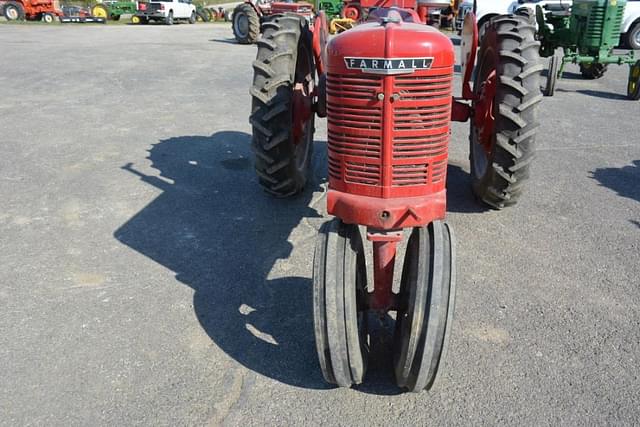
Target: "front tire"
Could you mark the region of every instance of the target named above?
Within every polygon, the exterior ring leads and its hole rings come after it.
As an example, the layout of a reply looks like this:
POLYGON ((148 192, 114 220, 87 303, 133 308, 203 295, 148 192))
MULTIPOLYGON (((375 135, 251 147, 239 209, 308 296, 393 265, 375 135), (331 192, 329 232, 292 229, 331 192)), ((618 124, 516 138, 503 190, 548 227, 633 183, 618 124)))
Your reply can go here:
POLYGON ((196 14, 194 10, 191 15, 189 19, 189 24, 195 24, 196 20, 196 14))
POLYGON ((311 45, 311 33, 305 19, 293 14, 277 15, 262 25, 263 36, 258 42, 257 59, 253 62, 254 74, 253 85, 250 91, 252 98, 252 113, 250 119, 253 129, 253 148, 256 154, 255 167, 260 183, 266 191, 278 197, 286 197, 301 192, 307 180, 313 145, 314 117, 310 102, 315 84, 315 68, 311 45), (306 120, 301 118, 300 113, 308 113, 306 120))
POLYGON ((494 208, 499 209, 516 203, 529 176, 529 166, 534 156, 534 145, 538 124, 536 118, 537 105, 542 99, 540 88, 539 75, 542 68, 538 51, 540 43, 535 40, 535 25, 530 24, 525 17, 509 15, 495 18, 488 25, 479 51, 474 83, 474 92, 479 99, 474 102, 474 109, 479 116, 478 109, 485 104, 486 115, 472 118, 470 133, 470 154, 472 189, 476 197, 494 208), (491 95, 491 87, 496 89, 491 95))
POLYGON ((165 24, 168 25, 173 25, 174 23, 173 13, 171 10, 165 19, 165 24))
POLYGON ((413 392, 419 392, 431 389, 443 365, 454 314, 455 298, 455 245, 452 230, 447 224, 441 221, 434 221, 426 227, 414 228, 408 242, 402 272, 399 296, 401 309, 398 310, 394 338, 394 368, 397 385, 413 392))
POLYGON ((549 61, 549 65, 547 75, 547 79, 545 88, 544 95, 550 97, 554 95, 556 83, 557 83, 558 72, 559 64, 559 59, 555 54, 550 57, 549 61))
POLYGON ((44 13, 41 18, 42 22, 49 23, 53 23, 54 21, 54 17, 52 14, 48 13, 44 13))
POLYGON ((366 369, 369 350, 368 342, 367 313, 365 304, 366 288, 366 266, 361 236, 357 225, 344 224, 340 219, 334 218, 321 227, 316 243, 313 265, 313 307, 316 348, 321 370, 326 381, 341 387, 349 387, 362 382, 366 369))
POLYGON ((256 42, 260 34, 260 21, 257 13, 251 4, 245 3, 240 3, 234 10, 232 27, 234 35, 239 44, 251 44, 256 42))

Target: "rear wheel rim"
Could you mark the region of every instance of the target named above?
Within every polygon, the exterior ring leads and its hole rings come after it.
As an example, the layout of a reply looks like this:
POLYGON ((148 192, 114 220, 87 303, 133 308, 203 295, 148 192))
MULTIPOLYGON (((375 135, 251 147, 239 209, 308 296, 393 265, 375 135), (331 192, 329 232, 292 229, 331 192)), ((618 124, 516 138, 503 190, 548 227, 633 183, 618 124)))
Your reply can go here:
MULTIPOLYGON (((299 49, 298 56, 298 60, 296 64, 295 78, 294 87, 300 87, 303 95, 307 98, 311 98, 315 83, 313 76, 313 65, 311 62, 311 55, 306 46, 302 44, 299 49)), ((313 143, 313 114, 302 124, 303 128, 302 135, 298 141, 294 141, 295 147, 294 155, 296 168, 301 172, 305 170, 308 159, 309 151, 309 145, 313 143)), ((295 129, 295 110, 292 119, 293 126, 295 129)))
POLYGON ((636 45, 640 46, 640 27, 639 29, 635 31, 633 39, 635 40, 636 45))
POLYGON ((18 16, 18 12, 16 8, 14 6, 10 6, 8 7, 7 8, 7 14, 10 20, 17 20, 18 16))
MULTIPOLYGON (((471 134, 472 144, 472 160, 476 177, 482 177, 486 172, 489 161, 489 152, 484 141, 482 141, 481 134, 481 129, 473 125, 474 123, 472 118, 472 130, 471 134)), ((496 56, 493 49, 487 49, 480 61, 476 76, 474 83, 474 93, 479 94, 481 89, 481 84, 485 82, 489 76, 496 68, 496 56)))
POLYGON ((236 19, 236 27, 238 31, 240 37, 245 37, 248 35, 249 25, 248 17, 244 13, 240 13, 235 19, 236 19))

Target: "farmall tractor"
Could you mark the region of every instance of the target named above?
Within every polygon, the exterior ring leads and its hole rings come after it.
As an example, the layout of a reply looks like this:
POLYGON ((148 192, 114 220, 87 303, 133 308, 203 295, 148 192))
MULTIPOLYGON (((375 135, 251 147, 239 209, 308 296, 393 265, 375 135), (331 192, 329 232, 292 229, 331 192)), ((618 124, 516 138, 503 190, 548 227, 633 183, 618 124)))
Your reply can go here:
POLYGON ((462 96, 452 97, 455 55, 451 40, 434 28, 422 24, 414 8, 407 0, 404 8, 381 8, 370 12, 368 21, 327 41, 327 21, 322 11, 316 16, 312 31, 307 20, 294 14, 276 14, 263 22, 254 69, 251 122, 257 175, 264 190, 280 198, 300 193, 306 182, 313 148, 314 116, 327 117, 328 153, 327 211, 334 217, 319 230, 313 266, 313 296, 315 336, 321 370, 327 382, 346 387, 363 382, 370 344, 369 319, 395 317, 394 364, 396 384, 413 392, 431 388, 442 364, 452 323, 455 294, 455 249, 452 228, 445 222, 447 163, 451 121, 470 121, 471 186, 479 199, 498 209, 515 203, 522 191, 533 155, 537 105, 542 99, 539 86, 540 61, 534 25, 521 16, 500 16, 491 21, 476 57, 477 31, 473 14, 466 16, 462 46, 462 96), (393 290, 394 259, 405 229, 409 232, 399 289, 393 290), (373 244, 373 281, 368 282, 362 229, 366 229, 366 240, 373 244))

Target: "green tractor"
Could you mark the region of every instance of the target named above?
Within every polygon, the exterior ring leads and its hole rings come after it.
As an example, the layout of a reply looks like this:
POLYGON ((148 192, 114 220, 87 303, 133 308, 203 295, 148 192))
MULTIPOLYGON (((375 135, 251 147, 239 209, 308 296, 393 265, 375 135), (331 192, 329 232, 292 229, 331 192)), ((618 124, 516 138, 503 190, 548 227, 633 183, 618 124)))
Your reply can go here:
POLYGON ((538 38, 541 44, 540 49, 541 56, 550 58, 545 95, 553 96, 557 79, 561 78, 566 63, 578 64, 583 78, 596 79, 603 76, 609 64, 628 64, 630 68, 627 89, 628 99, 640 100, 640 60, 636 60, 633 51, 622 54, 613 54, 613 48, 619 44, 620 31, 626 0, 574 0, 571 5, 562 2, 545 4, 544 6, 536 5, 536 19, 538 27, 538 38), (562 48, 563 56, 556 56, 556 48, 562 48))
POLYGON ((118 21, 121 15, 126 14, 134 15, 137 11, 137 1, 104 1, 92 6, 91 11, 92 16, 109 20, 118 21))
POLYGON ((340 16, 342 11, 343 5, 343 0, 318 0, 317 5, 317 10, 323 10, 329 19, 340 16))

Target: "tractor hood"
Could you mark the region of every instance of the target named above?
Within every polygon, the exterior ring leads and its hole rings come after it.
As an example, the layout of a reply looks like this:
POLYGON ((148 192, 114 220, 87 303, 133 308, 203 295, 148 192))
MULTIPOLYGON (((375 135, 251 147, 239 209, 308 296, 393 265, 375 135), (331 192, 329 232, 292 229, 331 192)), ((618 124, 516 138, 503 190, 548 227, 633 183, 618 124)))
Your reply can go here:
POLYGON ((391 10, 389 16, 380 18, 373 22, 367 22, 337 36, 330 41, 327 48, 328 58, 328 71, 335 73, 353 72, 358 70, 364 73, 379 74, 404 74, 409 73, 413 70, 422 70, 431 68, 450 67, 454 62, 454 49, 450 40, 436 29, 413 21, 413 15, 403 16, 410 21, 400 19, 401 15, 391 10))

